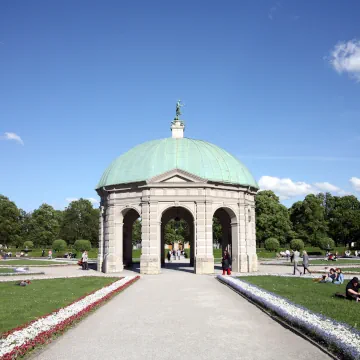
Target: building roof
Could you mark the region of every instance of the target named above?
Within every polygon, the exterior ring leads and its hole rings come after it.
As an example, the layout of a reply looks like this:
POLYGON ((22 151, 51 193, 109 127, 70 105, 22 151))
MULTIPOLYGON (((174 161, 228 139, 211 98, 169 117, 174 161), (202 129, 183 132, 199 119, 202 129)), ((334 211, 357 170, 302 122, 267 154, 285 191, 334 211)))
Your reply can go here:
POLYGON ((258 185, 254 178, 247 168, 239 160, 223 149, 215 145, 205 141, 186 138, 165 138, 146 142, 136 146, 113 161, 103 174, 97 186, 97 189, 105 186, 137 182, 145 181, 171 170, 175 169, 179 169, 195 175, 207 180, 229 184, 234 184, 253 187, 259 189, 258 185))

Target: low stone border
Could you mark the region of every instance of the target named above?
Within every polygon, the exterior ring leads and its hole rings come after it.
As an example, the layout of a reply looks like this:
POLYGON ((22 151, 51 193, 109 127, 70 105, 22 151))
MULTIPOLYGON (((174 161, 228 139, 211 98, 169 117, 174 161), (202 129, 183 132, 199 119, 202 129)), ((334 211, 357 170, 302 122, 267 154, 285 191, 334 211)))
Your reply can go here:
POLYGON ((287 322, 301 329, 311 336, 323 342, 333 351, 339 354, 342 359, 360 359, 360 332, 346 324, 340 323, 332 319, 313 312, 305 308, 295 304, 288 300, 282 297, 241 280, 235 278, 218 275, 217 279, 233 288, 235 290, 261 306, 269 310, 287 322))
POLYGON ((48 342, 54 334, 61 333, 69 326, 83 317, 92 310, 97 307, 128 286, 140 278, 139 276, 127 276, 116 281, 79 299, 67 306, 53 312, 27 324, 11 330, 3 334, 0 340, 0 360, 13 360, 31 350, 38 345, 48 342))
POLYGON ((0 268, 9 267, 23 267, 21 266, 30 267, 52 267, 69 266, 80 266, 76 263, 72 264, 73 263, 56 264, 52 264, 38 265, 34 265, 30 264, 24 265, 18 264, 20 265, 12 265, 10 262, 12 261, 9 261, 9 263, 5 265, 4 264, 0 264, 0 268))
POLYGON ((29 275, 45 275, 45 272, 11 272, 7 273, 0 273, 0 277, 3 276, 18 276, 22 275, 20 276, 29 275))

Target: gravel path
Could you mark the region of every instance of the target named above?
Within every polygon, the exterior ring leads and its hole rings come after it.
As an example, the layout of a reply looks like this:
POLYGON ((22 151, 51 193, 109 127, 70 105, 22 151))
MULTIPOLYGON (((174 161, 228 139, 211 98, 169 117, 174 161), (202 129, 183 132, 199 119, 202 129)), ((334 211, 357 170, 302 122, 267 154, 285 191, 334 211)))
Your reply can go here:
POLYGON ((144 276, 136 283, 85 319, 74 328, 69 330, 41 352, 33 354, 32 359, 47 360, 138 359, 154 359, 158 360, 177 359, 292 359, 326 359, 330 358, 316 347, 284 328, 240 296, 210 276, 193 275, 184 268, 182 272, 164 268, 162 275, 152 276, 144 276))

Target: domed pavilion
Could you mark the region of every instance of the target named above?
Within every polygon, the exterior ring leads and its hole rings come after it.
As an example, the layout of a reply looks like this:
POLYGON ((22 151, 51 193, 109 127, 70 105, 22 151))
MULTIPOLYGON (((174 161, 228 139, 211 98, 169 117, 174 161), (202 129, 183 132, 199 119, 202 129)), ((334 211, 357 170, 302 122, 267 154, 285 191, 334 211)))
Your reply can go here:
POLYGON ((256 239, 255 232, 255 197, 258 187, 254 178, 246 167, 236 158, 225 150, 208 142, 184 137, 185 124, 180 118, 179 102, 177 108, 177 115, 171 125, 172 137, 149 141, 134 147, 113 161, 103 174, 96 189, 101 199, 98 269, 107 273, 123 271, 124 266, 132 265, 132 227, 135 220, 141 217, 141 244, 140 273, 145 274, 159 274, 164 263, 165 226, 170 219, 184 219, 189 226, 190 236, 190 262, 196 274, 214 274, 213 237, 213 217, 217 217, 222 225, 222 249, 229 249, 232 259, 232 268, 234 272, 257 271, 256 239))

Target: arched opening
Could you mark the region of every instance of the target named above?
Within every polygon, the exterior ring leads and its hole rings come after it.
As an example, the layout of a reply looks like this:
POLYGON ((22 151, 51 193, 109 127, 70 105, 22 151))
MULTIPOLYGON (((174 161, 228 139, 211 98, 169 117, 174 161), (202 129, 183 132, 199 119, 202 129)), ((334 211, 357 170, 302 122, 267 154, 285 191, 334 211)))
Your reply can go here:
POLYGON ((214 260, 215 264, 220 264, 222 256, 224 250, 227 250, 232 257, 233 251, 233 233, 237 229, 231 225, 237 224, 236 215, 230 208, 223 207, 216 210, 213 216, 213 246, 214 260))
POLYGON ((172 207, 165 210, 162 215, 161 220, 161 262, 161 266, 165 266, 168 261, 167 254, 174 251, 177 253, 171 255, 171 261, 188 262, 190 261, 190 266, 194 266, 195 252, 195 243, 194 218, 190 211, 185 208, 178 206, 180 207, 172 207), (180 260, 177 251, 180 250, 180 260))
POLYGON ((141 253, 141 221, 139 213, 133 209, 126 209, 123 213, 123 247, 122 251, 123 257, 123 263, 124 267, 131 267, 134 261, 138 263, 141 253))

